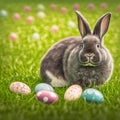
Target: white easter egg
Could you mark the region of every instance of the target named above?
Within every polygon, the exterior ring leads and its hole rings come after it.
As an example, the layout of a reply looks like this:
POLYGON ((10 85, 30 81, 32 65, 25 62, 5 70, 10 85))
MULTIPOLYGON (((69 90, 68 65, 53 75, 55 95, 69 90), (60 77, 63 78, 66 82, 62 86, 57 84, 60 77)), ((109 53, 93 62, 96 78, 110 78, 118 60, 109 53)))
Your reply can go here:
POLYGON ((1 10, 0 12, 0 16, 3 17, 7 17, 8 14, 6 10, 1 10))
POLYGON ((14 82, 10 84, 10 91, 14 93, 21 94, 26 94, 26 95, 31 93, 31 88, 30 90, 29 86, 22 82, 17 82, 19 81, 15 82, 14 82))
POLYGON ((39 9, 37 10, 44 10, 45 8, 43 4, 39 4, 37 8, 39 9))
POLYGON ((43 12, 41 11, 37 13, 37 17, 41 19, 45 18, 46 16, 47 15, 43 12))
POLYGON ((77 85, 73 85, 69 87, 66 91, 64 95, 64 99, 68 101, 78 100, 76 99, 80 98, 81 94, 82 94, 82 90, 81 86, 77 85))
POLYGON ((68 21, 68 28, 72 29, 76 27, 75 23, 72 21, 68 21))
POLYGON ((32 35, 32 39, 35 40, 39 40, 40 38, 40 37, 39 33, 33 33, 32 35))

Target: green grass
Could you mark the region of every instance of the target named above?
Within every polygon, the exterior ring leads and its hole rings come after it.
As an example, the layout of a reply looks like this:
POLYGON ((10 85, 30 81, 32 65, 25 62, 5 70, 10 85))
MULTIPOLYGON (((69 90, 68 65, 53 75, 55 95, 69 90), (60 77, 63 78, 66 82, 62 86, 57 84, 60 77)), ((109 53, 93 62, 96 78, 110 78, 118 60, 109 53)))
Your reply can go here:
POLYGON ((75 119, 76 120, 80 119, 91 120, 89 119, 96 120, 118 120, 120 117, 120 13, 116 11, 116 7, 120 4, 119 0, 105 0, 109 7, 105 10, 101 10, 99 6, 104 0, 94 0, 90 1, 95 5, 95 11, 89 11, 86 6, 90 3, 89 0, 81 1, 80 0, 76 1, 69 0, 69 2, 64 0, 58 1, 42 0, 44 1, 34 0, 36 1, 31 0, 27 1, 23 0, 19 1, 15 0, 0 0, 0 9, 4 9, 8 11, 8 18, 0 18, 0 120, 49 120, 47 119, 56 120, 61 120, 66 119, 71 120, 75 119), (102 92, 105 98, 105 102, 101 104, 89 104, 84 101, 80 98, 79 100, 71 102, 67 102, 63 100, 64 93, 67 88, 55 88, 55 90, 59 96, 59 101, 52 105, 46 105, 41 103, 36 100, 34 92, 34 88, 37 83, 43 82, 41 78, 39 73, 40 61, 42 57, 49 48, 55 43, 61 39, 69 36, 80 35, 77 28, 69 30, 66 23, 70 20, 75 21, 77 26, 77 22, 76 15, 72 9, 73 3, 79 3, 80 7, 80 10, 83 14, 88 20, 92 29, 95 24, 97 19, 103 14, 108 11, 112 12, 112 17, 111 22, 108 33, 105 36, 105 44, 110 51, 113 57, 114 61, 114 69, 113 74, 109 82, 106 84, 97 88, 102 92), (22 95, 18 95, 10 92, 9 87, 10 83, 15 81, 20 81, 25 83, 29 85, 32 91, 32 94, 26 96, 22 95), (37 6, 40 2, 46 6, 45 12, 47 16, 44 20, 40 20, 36 17, 37 11, 37 6), (18 34, 19 38, 17 41, 11 41, 8 37, 11 32, 14 32, 18 34), (28 25, 25 21, 26 17, 30 15, 35 16, 35 22, 28 25), (50 33, 50 29, 53 24, 57 24, 59 28, 59 32, 54 34, 50 33), (37 32, 41 35, 40 40, 36 41, 31 39, 31 33, 37 32), (21 21, 14 21, 12 17, 15 12, 20 13, 21 17, 21 21), (59 11, 62 6, 68 7, 68 14, 62 15, 59 11), (58 5, 58 9, 54 12, 50 10, 49 6, 52 2, 58 5), (32 9, 30 13, 24 13, 23 9, 25 5, 29 5, 32 9))

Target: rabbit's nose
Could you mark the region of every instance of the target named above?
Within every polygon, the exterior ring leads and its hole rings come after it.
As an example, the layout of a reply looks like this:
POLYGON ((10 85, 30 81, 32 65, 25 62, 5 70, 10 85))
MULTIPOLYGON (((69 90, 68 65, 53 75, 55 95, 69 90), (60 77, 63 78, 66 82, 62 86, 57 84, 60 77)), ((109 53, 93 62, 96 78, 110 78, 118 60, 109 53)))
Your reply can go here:
POLYGON ((91 59, 96 55, 93 53, 89 53, 85 54, 85 57, 89 58, 90 59, 91 59))

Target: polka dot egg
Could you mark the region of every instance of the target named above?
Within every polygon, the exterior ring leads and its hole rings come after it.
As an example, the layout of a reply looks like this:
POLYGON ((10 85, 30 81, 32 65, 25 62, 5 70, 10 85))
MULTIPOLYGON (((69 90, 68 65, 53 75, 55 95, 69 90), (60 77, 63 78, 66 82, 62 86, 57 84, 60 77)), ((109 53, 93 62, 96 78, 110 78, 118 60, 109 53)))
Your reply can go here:
POLYGON ((52 104, 58 101, 59 98, 57 94, 54 92, 46 90, 44 90, 37 92, 36 97, 36 98, 43 103, 48 104, 52 104))
POLYGON ((36 93, 42 90, 46 90, 51 91, 53 92, 54 90, 52 86, 48 84, 44 83, 39 83, 41 84, 37 84, 35 87, 35 91, 34 89, 35 93, 36 93))
POLYGON ((85 90, 82 95, 82 98, 88 102, 99 103, 100 103, 104 101, 104 98, 101 92, 97 90, 92 88, 89 88, 85 90))
POLYGON ((10 84, 10 91, 14 93, 21 94, 26 94, 26 95, 31 93, 31 88, 30 90, 29 86, 24 83, 20 82, 14 82, 10 84))
POLYGON ((80 98, 81 94, 82 94, 82 90, 81 86, 77 85, 73 85, 69 87, 66 91, 64 95, 64 99, 68 101, 78 100, 76 99, 80 98))

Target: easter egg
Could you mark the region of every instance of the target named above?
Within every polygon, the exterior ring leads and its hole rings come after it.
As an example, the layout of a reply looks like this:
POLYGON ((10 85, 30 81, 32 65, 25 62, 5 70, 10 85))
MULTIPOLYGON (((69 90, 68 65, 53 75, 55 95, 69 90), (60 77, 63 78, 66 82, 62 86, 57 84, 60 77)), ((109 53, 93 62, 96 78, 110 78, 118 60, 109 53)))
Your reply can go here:
POLYGON ((79 10, 79 5, 78 4, 74 4, 73 9, 75 10, 79 10))
POLYGON ((100 5, 101 9, 106 9, 107 8, 107 4, 105 3, 103 3, 100 5))
POLYGON ((0 16, 3 17, 7 17, 7 15, 8 15, 6 10, 1 10, 0 12, 0 16))
POLYGON ((29 23, 33 23, 34 21, 34 17, 33 16, 29 16, 26 18, 26 22, 29 23))
POLYGON ((18 13, 14 13, 13 18, 15 20, 19 20, 20 19, 20 15, 18 13))
POLYGON ((50 30, 52 33, 55 33, 59 31, 58 26, 57 25, 53 25, 50 30))
POLYGON ((94 10, 94 3, 93 5, 92 3, 88 5, 88 9, 90 10, 94 10))
POLYGON ((72 21, 68 21, 68 28, 72 29, 76 27, 75 23, 72 21))
POLYGON ((40 38, 40 37, 39 33, 33 33, 32 35, 32 39, 35 40, 39 40, 40 38))
POLYGON ((57 94, 54 92, 46 90, 42 90, 36 93, 36 98, 43 103, 48 104, 52 104, 58 101, 59 98, 57 94))
POLYGON ((14 41, 18 39, 18 35, 16 33, 12 33, 9 35, 9 39, 14 41))
POLYGON ((51 4, 50 6, 51 10, 56 10, 57 8, 58 7, 54 4, 51 4))
POLYGON ((30 90, 29 86, 24 83, 20 82, 16 81, 18 82, 14 82, 10 84, 10 91, 14 93, 21 94, 26 94, 26 95, 31 93, 31 88, 30 90))
POLYGON ((37 17, 40 19, 42 19, 46 17, 46 14, 43 12, 41 11, 37 13, 37 17))
POLYGON ((104 98, 101 92, 97 90, 92 88, 89 88, 85 90, 82 94, 82 98, 88 102, 98 103, 102 103, 104 100, 104 98))
POLYGON ((37 8, 39 9, 37 10, 41 10, 41 11, 45 9, 44 5, 40 4, 39 4, 37 8))
POLYGON ((120 12, 120 4, 117 8, 117 11, 120 12))
POLYGON ((61 9, 61 13, 63 14, 67 13, 68 9, 67 11, 67 8, 63 7, 61 9))
POLYGON ((35 91, 34 89, 35 93, 36 93, 42 90, 54 91, 53 87, 51 85, 44 83, 39 83, 41 84, 37 84, 35 87, 35 91))
POLYGON ((31 10, 32 9, 28 6, 25 6, 24 9, 25 12, 30 12, 31 10))
POLYGON ((81 86, 77 85, 73 85, 69 87, 66 91, 64 95, 64 99, 68 101, 78 100, 76 99, 80 98, 81 94, 82 94, 82 90, 81 86))

